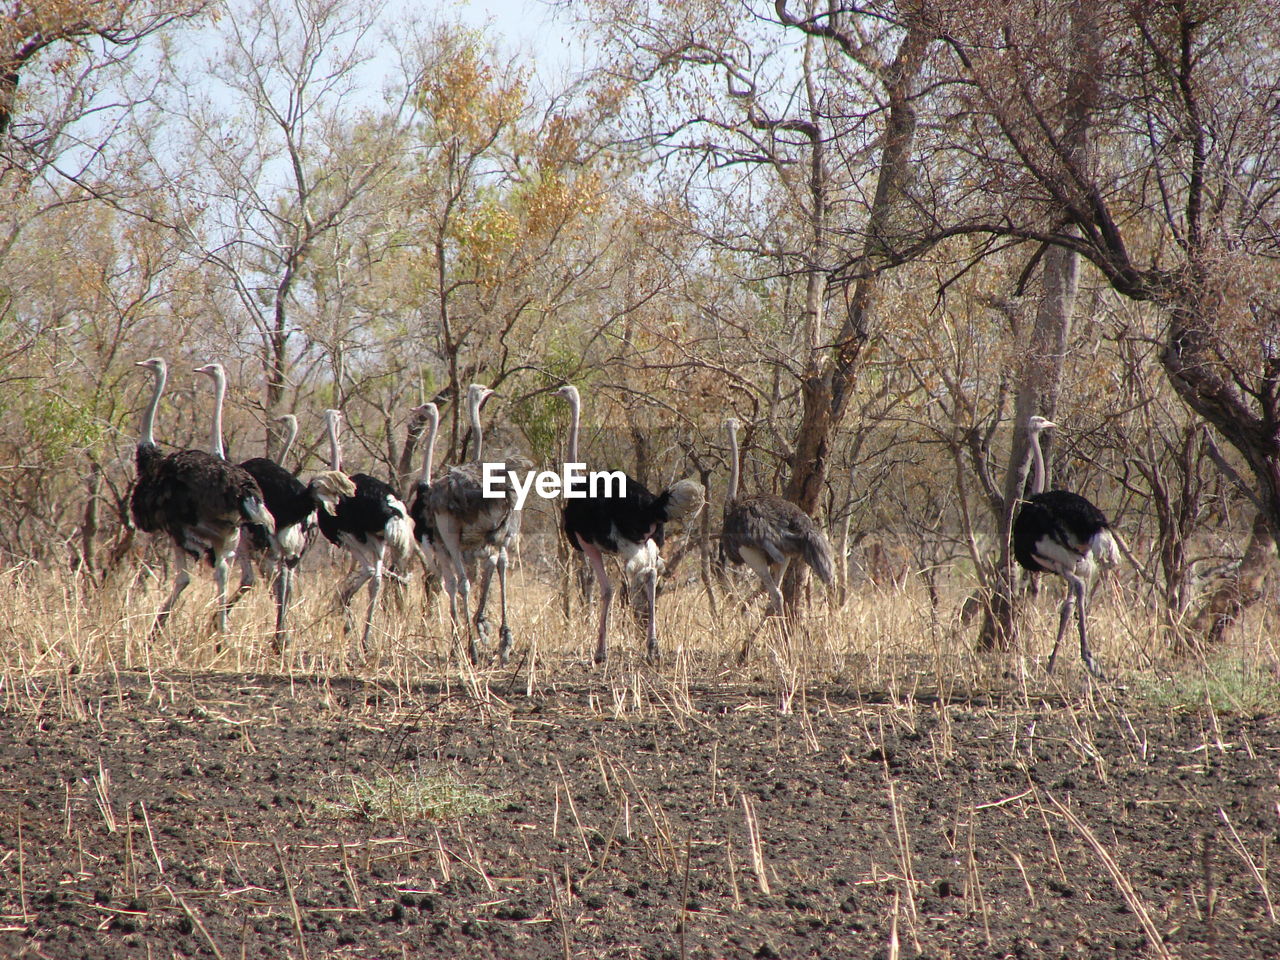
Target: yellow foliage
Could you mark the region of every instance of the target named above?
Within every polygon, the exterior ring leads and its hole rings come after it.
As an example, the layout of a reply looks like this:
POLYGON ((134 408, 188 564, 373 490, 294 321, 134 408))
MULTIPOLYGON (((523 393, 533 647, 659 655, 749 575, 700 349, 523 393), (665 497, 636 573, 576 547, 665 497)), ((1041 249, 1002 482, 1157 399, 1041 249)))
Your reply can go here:
POLYGON ((423 82, 420 89, 420 105, 433 119, 442 135, 470 142, 483 142, 496 130, 515 121, 524 108, 525 86, 522 79, 505 79, 500 77, 494 67, 484 59, 483 51, 475 41, 462 41, 440 59, 438 72, 423 82))

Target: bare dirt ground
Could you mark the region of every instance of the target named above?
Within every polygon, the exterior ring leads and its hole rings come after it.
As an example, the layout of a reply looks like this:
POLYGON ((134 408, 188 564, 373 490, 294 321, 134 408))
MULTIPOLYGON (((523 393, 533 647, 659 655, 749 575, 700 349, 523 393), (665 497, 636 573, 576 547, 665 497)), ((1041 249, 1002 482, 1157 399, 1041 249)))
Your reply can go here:
POLYGON ((811 689, 783 711, 775 693, 726 683, 688 686, 645 670, 527 691, 506 686, 414 687, 241 675, 73 677, 22 692, 31 707, 0 715, 0 957, 528 958, 913 957, 1278 957, 1280 943, 1266 876, 1278 835, 1280 720, 1161 707, 1121 692, 1067 698, 894 695, 843 688, 811 689), (442 773, 497 801, 491 811, 445 820, 372 820, 353 809, 348 776, 406 779, 442 773))

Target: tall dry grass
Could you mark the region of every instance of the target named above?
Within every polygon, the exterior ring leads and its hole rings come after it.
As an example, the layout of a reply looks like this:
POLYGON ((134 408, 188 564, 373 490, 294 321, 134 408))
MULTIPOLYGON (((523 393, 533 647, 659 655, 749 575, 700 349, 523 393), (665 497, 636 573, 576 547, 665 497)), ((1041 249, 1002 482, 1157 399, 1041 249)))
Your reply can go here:
MULTIPOLYGON (((775 688, 784 707, 813 683, 898 694, 1040 689, 1082 682, 1074 625, 1064 641, 1057 677, 1043 672, 1056 628, 1060 585, 1050 578, 1023 604, 1022 650, 985 656, 973 652, 976 624, 963 625, 958 612, 971 586, 958 580, 944 585, 936 608, 916 577, 900 588, 859 587, 842 606, 817 585, 798 627, 788 636, 773 622, 763 624, 762 600, 742 610, 752 583, 739 576, 729 597, 719 592, 715 616, 700 581, 665 582, 659 605, 659 635, 664 657, 656 668, 643 661, 642 629, 620 595, 615 598, 610 665, 603 672, 590 664, 598 608, 575 589, 567 619, 558 576, 541 564, 513 564, 509 593, 510 617, 516 641, 511 664, 469 667, 451 634, 444 597, 427 597, 416 569, 408 586, 387 585, 377 615, 371 648, 354 669, 345 661, 348 642, 334 596, 345 573, 320 545, 300 578, 290 643, 283 656, 272 649, 273 607, 264 581, 233 609, 230 634, 219 638, 213 631, 213 586, 206 569, 195 575, 162 636, 147 642, 154 616, 170 587, 167 570, 138 565, 124 570, 102 587, 69 573, 26 566, 0 571, 0 703, 11 701, 25 685, 42 678, 119 671, 210 671, 359 677, 404 685, 460 677, 517 689, 600 676, 619 678, 638 672, 670 684, 764 684, 775 688), (753 631, 751 657, 740 666, 736 654, 753 631)), ((1097 590, 1090 612, 1090 636, 1095 654, 1111 678, 1130 683, 1178 669, 1154 606, 1128 583, 1114 579, 1097 590)), ((1263 603, 1230 632, 1223 654, 1254 669, 1277 675, 1276 615, 1263 603)), ((357 622, 364 612, 364 593, 352 605, 357 622)), ((489 612, 497 628, 496 587, 489 612)))

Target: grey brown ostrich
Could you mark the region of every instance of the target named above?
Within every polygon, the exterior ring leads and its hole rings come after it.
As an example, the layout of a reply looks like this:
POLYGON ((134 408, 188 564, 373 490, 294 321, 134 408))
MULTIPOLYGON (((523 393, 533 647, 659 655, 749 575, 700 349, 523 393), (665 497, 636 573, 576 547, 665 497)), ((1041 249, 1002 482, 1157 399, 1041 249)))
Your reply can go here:
POLYGON ((1081 658, 1088 672, 1099 679, 1103 677, 1088 646, 1086 622, 1088 592, 1099 566, 1111 567, 1119 564, 1120 548, 1105 514, 1083 496, 1063 490, 1045 491, 1046 467, 1039 437, 1042 432, 1057 425, 1043 417, 1033 415, 1028 422, 1028 440, 1035 469, 1031 495, 1022 503, 1012 528, 1013 551, 1018 563, 1032 573, 1049 572, 1062 577, 1068 584, 1067 595, 1060 609, 1059 626, 1047 668, 1051 673, 1074 606, 1077 613, 1081 658))
MULTIPOLYGON (((333 514, 340 499, 355 494, 354 482, 340 471, 321 471, 305 485, 279 463, 264 457, 255 457, 238 464, 258 481, 266 506, 277 523, 274 534, 257 524, 245 525, 238 553, 241 571, 240 583, 230 601, 232 606, 256 584, 255 562, 261 565, 271 581, 277 610, 274 647, 280 653, 287 638, 287 611, 292 599, 296 570, 310 542, 318 511, 333 514)), ((212 379, 215 389, 211 451, 215 456, 226 457, 222 442, 222 416, 226 390, 225 370, 220 363, 211 363, 194 369, 212 379)), ((296 439, 298 429, 296 416, 286 415, 281 418, 289 431, 283 454, 288 453, 296 439)))
MULTIPOLYGON (((358 662, 363 651, 367 650, 377 603, 386 569, 387 549, 398 559, 406 559, 413 553, 413 534, 405 506, 387 482, 363 473, 350 474, 356 493, 340 499, 334 514, 318 513, 317 520, 321 531, 330 542, 345 549, 356 562, 357 568, 348 578, 339 592, 339 602, 346 614, 352 599, 363 585, 369 583, 369 598, 364 627, 359 646, 352 640, 348 653, 349 662, 358 662)), ((330 445, 331 470, 340 471, 343 464, 339 436, 340 410, 329 409, 324 412, 330 445)))
MULTIPOLYGON (((614 590, 605 567, 604 554, 617 555, 624 561, 626 572, 636 584, 644 588, 647 600, 647 656, 656 661, 660 656, 656 622, 657 578, 664 568, 660 552, 663 543, 665 523, 677 520, 689 521, 696 517, 705 502, 705 488, 696 481, 684 478, 656 496, 637 481, 624 475, 625 489, 621 496, 592 495, 592 490, 574 491, 585 495, 564 498, 563 528, 571 546, 585 555, 599 584, 601 609, 594 661, 599 664, 606 663, 608 654, 607 641, 611 602, 614 590)), ((555 392, 569 403, 571 416, 567 445, 566 463, 578 463, 581 401, 577 387, 566 385, 555 392)))
POLYGON ((435 520, 430 508, 430 497, 434 458, 434 446, 439 431, 440 417, 437 405, 429 402, 413 409, 412 413, 423 418, 427 426, 422 471, 414 487, 414 494, 409 509, 409 515, 413 525, 413 533, 429 576, 434 575, 440 578, 441 583, 449 583, 453 577, 453 565, 444 549, 435 526, 435 520))
POLYGON ((522 512, 516 508, 516 493, 508 478, 508 471, 525 472, 533 465, 523 457, 513 457, 501 463, 501 497, 484 497, 484 449, 479 407, 494 391, 481 384, 470 384, 467 395, 467 408, 474 441, 475 460, 453 467, 430 485, 426 505, 434 525, 432 534, 441 563, 449 572, 441 577, 449 596, 450 615, 456 630, 460 607, 467 635, 469 657, 473 664, 479 661, 478 637, 487 637, 486 604, 494 571, 499 582, 500 626, 499 659, 505 664, 514 640, 508 624, 507 577, 508 552, 518 539, 522 512), (470 555, 483 557, 485 564, 473 625, 470 615, 470 580, 467 569, 470 555))
MULTIPOLYGON (((779 587, 792 560, 799 559, 808 565, 824 584, 831 587, 834 571, 832 550, 827 537, 810 516, 792 502, 769 494, 739 497, 740 457, 738 438, 739 421, 729 417, 725 422, 730 442, 730 471, 722 536, 725 555, 732 563, 747 565, 754 571, 768 595, 774 616, 785 618, 784 601, 779 587)), ((748 634, 739 656, 742 661, 747 657, 752 634, 748 634)))
POLYGON ((227 575, 238 545, 242 523, 255 523, 274 534, 275 522, 252 475, 220 457, 198 450, 183 450, 162 456, 154 440, 154 417, 167 380, 167 368, 162 358, 154 357, 137 363, 154 374, 154 386, 151 399, 144 412, 136 455, 139 476, 129 504, 136 527, 146 532, 167 534, 174 547, 177 572, 172 591, 161 608, 151 632, 152 638, 162 629, 178 599, 190 581, 189 562, 207 559, 212 567, 217 588, 216 626, 220 634, 227 631, 227 575))

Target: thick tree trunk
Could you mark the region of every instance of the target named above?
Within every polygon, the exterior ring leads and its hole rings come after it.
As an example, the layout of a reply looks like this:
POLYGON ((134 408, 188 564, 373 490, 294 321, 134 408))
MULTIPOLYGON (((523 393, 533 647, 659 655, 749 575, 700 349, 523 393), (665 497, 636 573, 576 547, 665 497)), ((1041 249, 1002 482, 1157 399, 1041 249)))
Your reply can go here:
MULTIPOLYGON (((1014 435, 1003 487, 1003 500, 999 522, 999 560, 990 585, 990 595, 978 641, 979 650, 1008 649, 1014 645, 1015 601, 1011 530, 1026 483, 1028 442, 1025 429, 1029 418, 1036 413, 1052 419, 1056 408, 1078 286, 1079 254, 1062 245, 1046 250, 1043 262, 1043 292, 1022 368, 1015 401, 1014 435)), ((1095 66, 1099 42, 1092 4, 1080 4, 1071 10, 1071 34, 1074 57, 1066 97, 1061 146, 1067 161, 1076 169, 1089 169, 1090 123, 1098 96, 1095 66)), ((1052 466, 1052 448, 1045 448, 1046 458, 1052 466)))
POLYGON ((1217 644, 1222 640, 1226 630, 1239 619, 1240 615, 1262 597, 1265 578, 1272 568, 1276 541, 1272 528, 1272 521, 1266 512, 1260 510, 1255 516, 1249 540, 1239 565, 1230 575, 1222 579, 1206 598, 1200 609, 1188 625, 1186 636, 1188 649, 1194 650, 1217 644))
POLYGON ((867 273, 854 282, 846 302, 843 320, 829 355, 807 369, 801 385, 802 411, 790 466, 791 472, 783 495, 812 515, 816 512, 826 478, 831 436, 841 423, 861 371, 865 346, 870 336, 872 314, 879 291, 879 276, 873 271, 895 250, 890 226, 901 205, 911 176, 911 160, 917 124, 914 94, 929 42, 923 32, 913 28, 902 43, 886 83, 890 106, 875 194, 858 266, 867 273))
MULTIPOLYGON (((1015 569, 1011 547, 1011 530, 1018 506, 1025 494, 1028 459, 1027 422, 1032 415, 1039 414, 1052 419, 1057 404, 1078 284, 1079 256, 1064 248, 1053 248, 1044 253, 1043 293, 1027 346, 1015 401, 1014 430, 1011 452, 1005 474, 998 540, 1000 552, 978 641, 979 650, 1009 649, 1015 640, 1015 569)), ((1051 462, 1052 450, 1046 446, 1046 458, 1051 462)))
MULTIPOLYGON (((790 473, 783 496, 811 515, 816 515, 826 480, 832 437, 840 425, 861 372, 880 282, 877 270, 893 258, 895 247, 892 224, 902 205, 911 175, 911 160, 917 124, 914 95, 930 40, 924 30, 911 26, 885 76, 889 110, 875 193, 868 218, 867 232, 855 269, 863 274, 849 287, 842 321, 831 348, 815 346, 801 381, 802 411, 790 462, 790 473)), ((788 607, 795 604, 803 582, 800 565, 794 565, 783 586, 788 607)), ((825 300, 827 293, 825 277, 816 292, 825 300)), ((813 310, 812 297, 807 297, 806 309, 813 310)))

